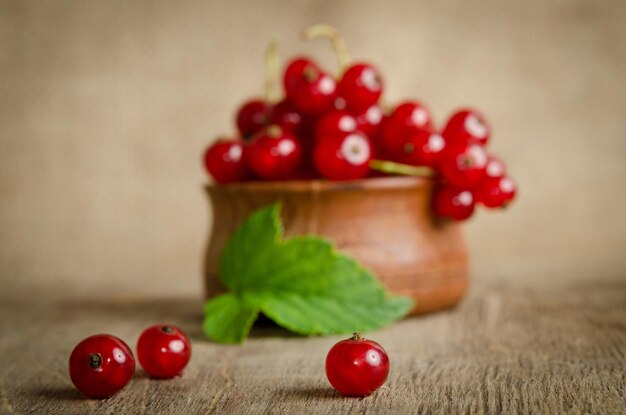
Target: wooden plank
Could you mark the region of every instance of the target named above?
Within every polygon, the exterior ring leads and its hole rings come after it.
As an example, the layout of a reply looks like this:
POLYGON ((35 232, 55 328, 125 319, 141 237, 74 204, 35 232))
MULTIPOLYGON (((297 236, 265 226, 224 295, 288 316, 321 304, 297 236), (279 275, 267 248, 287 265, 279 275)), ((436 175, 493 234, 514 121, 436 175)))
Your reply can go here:
POLYGON ((407 320, 368 336, 385 346, 391 358, 392 373, 386 386, 366 399, 342 398, 329 387, 324 372, 325 353, 340 337, 306 338, 295 336, 274 327, 256 328, 251 339, 242 346, 223 346, 206 341, 201 332, 201 301, 193 299, 120 302, 103 300, 51 302, 14 301, 1 304, 0 325, 3 334, 0 340, 0 413, 105 414, 136 413, 141 414, 284 413, 338 414, 361 413, 375 414, 392 413, 626 413, 626 280, 615 280, 556 284, 552 287, 526 287, 509 283, 474 287, 469 297, 457 310, 407 320), (151 380, 140 369, 127 388, 115 397, 102 401, 84 400, 72 386, 67 373, 67 359, 73 346, 84 336, 106 331, 124 338, 133 347, 143 327, 162 320, 179 325, 191 335, 193 343, 193 359, 182 377, 168 382, 151 380))

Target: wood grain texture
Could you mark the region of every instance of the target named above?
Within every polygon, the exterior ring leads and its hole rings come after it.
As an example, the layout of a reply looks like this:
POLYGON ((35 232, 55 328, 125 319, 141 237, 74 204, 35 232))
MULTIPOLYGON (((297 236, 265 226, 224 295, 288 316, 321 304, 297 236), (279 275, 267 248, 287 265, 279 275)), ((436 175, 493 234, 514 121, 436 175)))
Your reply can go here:
POLYGON ((321 181, 263 182, 237 183, 226 186, 214 185, 208 187, 214 220, 205 260, 205 276, 208 297, 223 291, 218 274, 218 259, 226 242, 236 227, 253 212, 278 201, 282 203, 281 213, 286 237, 314 234, 330 238, 341 251, 351 255, 373 272, 389 290, 400 295, 410 296, 415 300, 414 315, 449 308, 458 303, 465 293, 468 285, 468 255, 460 224, 435 218, 431 208, 431 197, 434 180, 416 177, 382 177, 342 182, 321 181))
POLYGON ((254 328, 252 337, 242 346, 221 346, 205 340, 200 330, 201 299, 190 299, 125 302, 97 300, 31 303, 19 301, 0 304, 0 414, 122 414, 303 413, 307 414, 512 413, 626 413, 626 280, 620 279, 588 282, 573 282, 536 286, 510 282, 475 286, 456 310, 408 319, 384 330, 366 334, 386 346, 392 365, 390 378, 385 387, 365 399, 342 398, 327 383, 323 367, 325 354, 338 337, 297 337, 274 327, 254 328), (100 331, 119 335, 133 346, 143 327, 159 321, 167 321, 180 326, 192 336, 193 354, 189 367, 181 378, 168 381, 149 380, 140 369, 127 388, 111 399, 102 401, 84 400, 71 384, 67 372, 67 360, 72 347, 83 337, 100 331))

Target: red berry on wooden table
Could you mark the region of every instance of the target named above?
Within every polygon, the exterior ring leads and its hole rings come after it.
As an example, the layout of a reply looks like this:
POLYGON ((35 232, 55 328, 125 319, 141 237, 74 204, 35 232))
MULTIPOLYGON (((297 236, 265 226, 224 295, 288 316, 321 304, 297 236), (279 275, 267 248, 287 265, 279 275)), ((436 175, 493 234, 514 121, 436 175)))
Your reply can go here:
POLYGON ((285 180, 293 177, 301 163, 302 155, 301 145, 294 135, 276 125, 270 125, 253 136, 249 145, 246 150, 246 163, 253 173, 265 180, 285 180))
POLYGON ((162 379, 175 377, 180 375, 190 360, 191 354, 191 346, 189 340, 183 331, 173 325, 159 324, 150 327, 143 331, 137 343, 137 357, 142 367, 151 377, 162 379))
POLYGON ((352 338, 340 341, 331 348, 326 359, 325 368, 328 379, 333 387, 345 396, 358 397, 368 396, 383 385, 389 376, 389 358, 382 346, 373 341, 364 339, 360 335, 355 333, 352 338))
POLYGON ((111 397, 125 387, 134 374, 135 368, 135 361, 131 349, 120 339, 111 335, 101 334, 88 337, 80 342, 71 353, 69 361, 69 371, 72 382, 87 398, 100 399, 111 397))
POLYGON ((226 184, 234 182, 243 181, 249 178, 249 172, 244 162, 243 153, 244 155, 244 146, 239 142, 235 140, 228 140, 224 139, 216 142, 207 149, 204 156, 204 160, 205 168, 218 184, 226 184))

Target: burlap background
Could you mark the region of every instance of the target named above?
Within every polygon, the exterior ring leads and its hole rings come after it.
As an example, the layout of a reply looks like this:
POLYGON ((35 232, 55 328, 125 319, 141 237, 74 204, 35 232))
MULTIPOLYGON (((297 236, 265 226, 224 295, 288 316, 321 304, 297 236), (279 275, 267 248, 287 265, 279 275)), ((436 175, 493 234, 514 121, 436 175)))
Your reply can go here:
POLYGON ((42 294, 138 297, 194 294, 201 289, 201 258, 209 229, 209 211, 202 187, 208 181, 199 161, 202 151, 217 135, 233 133, 233 114, 239 102, 260 91, 263 77, 263 50, 272 33, 280 38, 282 57, 308 52, 332 68, 334 59, 325 42, 304 43, 299 37, 301 29, 320 21, 335 25, 344 35, 353 55, 376 62, 385 77, 388 102, 414 96, 428 104, 440 124, 453 109, 468 104, 482 109, 495 128, 492 150, 503 157, 520 185, 519 200, 506 213, 480 213, 467 225, 476 279, 513 278, 534 282, 537 275, 567 278, 623 275, 626 270, 626 222, 624 215, 626 164, 626 2, 620 1, 438 1, 232 1, 228 2, 128 1, 1 1, 0 8, 0 293, 1 297, 42 294))

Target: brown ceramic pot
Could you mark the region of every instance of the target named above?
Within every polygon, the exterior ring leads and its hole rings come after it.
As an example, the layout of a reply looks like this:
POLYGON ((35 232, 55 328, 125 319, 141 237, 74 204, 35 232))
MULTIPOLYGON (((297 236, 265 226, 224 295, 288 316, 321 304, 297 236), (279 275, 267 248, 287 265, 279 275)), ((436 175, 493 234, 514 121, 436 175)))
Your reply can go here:
POLYGON ((412 177, 384 177, 345 182, 318 181, 253 182, 225 185, 209 185, 207 189, 213 209, 213 227, 205 259, 206 294, 210 297, 223 291, 217 273, 218 257, 231 232, 253 211, 277 201, 282 201, 282 216, 286 237, 305 234, 318 234, 332 239, 339 249, 351 255, 376 274, 382 283, 392 292, 413 297, 417 303, 411 314, 419 314, 448 308, 458 303, 468 287, 468 254, 459 224, 439 221, 431 213, 430 205, 433 183, 431 179, 412 177))

